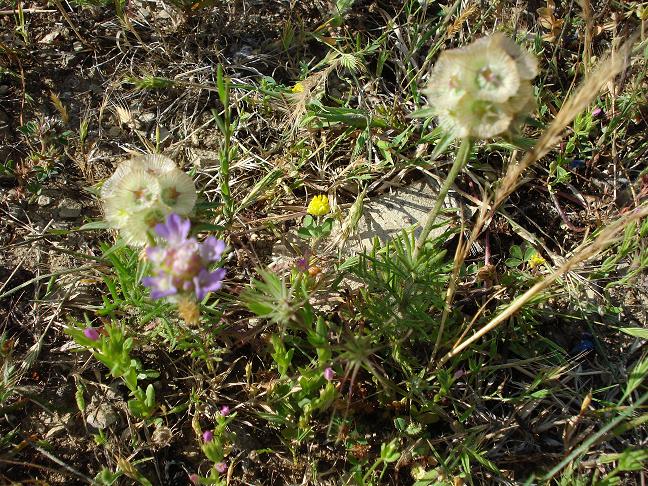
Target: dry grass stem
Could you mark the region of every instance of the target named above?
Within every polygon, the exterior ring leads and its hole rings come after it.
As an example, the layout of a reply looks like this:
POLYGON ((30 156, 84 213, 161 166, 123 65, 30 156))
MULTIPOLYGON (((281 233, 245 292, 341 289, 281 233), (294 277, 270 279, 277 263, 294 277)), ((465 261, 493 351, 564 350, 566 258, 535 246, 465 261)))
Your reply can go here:
POLYGON ((617 235, 629 225, 648 216, 648 205, 644 205, 623 216, 616 221, 605 227, 593 242, 589 244, 585 243, 575 250, 575 254, 555 271, 536 284, 515 300, 502 312, 467 340, 456 346, 437 363, 437 368, 442 365, 514 315, 535 296, 550 287, 556 280, 579 264, 591 258, 601 252, 616 240, 617 235))

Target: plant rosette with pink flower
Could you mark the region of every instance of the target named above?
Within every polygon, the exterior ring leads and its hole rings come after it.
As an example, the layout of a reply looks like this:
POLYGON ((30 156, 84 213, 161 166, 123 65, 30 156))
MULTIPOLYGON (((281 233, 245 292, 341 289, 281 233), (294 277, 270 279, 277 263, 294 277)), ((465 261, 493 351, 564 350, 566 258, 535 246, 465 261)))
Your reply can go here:
POLYGON ((194 238, 189 236, 191 225, 190 221, 174 213, 168 216, 165 223, 156 225, 155 232, 162 240, 162 244, 146 248, 146 255, 153 268, 153 276, 142 278, 143 285, 151 289, 151 298, 155 300, 163 298, 176 302, 183 298, 188 298, 202 301, 209 293, 220 289, 226 272, 222 267, 210 272, 209 266, 220 261, 226 246, 224 241, 209 236, 204 242, 200 243, 194 238))

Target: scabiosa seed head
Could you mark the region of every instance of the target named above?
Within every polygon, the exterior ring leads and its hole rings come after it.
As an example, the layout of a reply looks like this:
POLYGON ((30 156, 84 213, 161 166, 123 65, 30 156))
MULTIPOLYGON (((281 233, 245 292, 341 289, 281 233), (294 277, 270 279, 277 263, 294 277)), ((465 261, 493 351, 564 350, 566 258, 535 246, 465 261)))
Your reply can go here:
POLYGON ((148 243, 152 228, 169 214, 188 215, 194 207, 197 196, 195 186, 191 178, 179 169, 171 159, 160 155, 144 155, 132 159, 121 164, 114 173, 102 186, 101 195, 104 204, 106 219, 115 228, 120 230, 127 243, 136 246, 142 246, 148 243))
POLYGON ((96 328, 91 327, 89 327, 83 330, 83 332, 84 336, 89 339, 93 341, 95 341, 99 339, 100 335, 96 328))
POLYGON ((538 73, 535 58, 501 33, 497 33, 481 39, 466 47, 447 51, 441 54, 431 74, 428 86, 425 92, 430 106, 436 114, 440 126, 457 138, 473 137, 478 138, 488 138, 514 131, 534 108, 533 91, 530 81, 538 73))
POLYGON ((330 211, 330 207, 328 197, 325 195, 318 195, 312 198, 307 208, 307 213, 314 216, 322 216, 328 214, 330 211))
POLYGON ((195 300, 201 300, 210 292, 220 289, 226 272, 222 267, 213 271, 207 270, 210 265, 219 261, 225 249, 225 243, 212 237, 207 238, 203 243, 199 243, 195 238, 189 237, 190 221, 174 213, 166 217, 166 222, 155 225, 155 231, 162 241, 160 245, 147 248, 146 255, 153 267, 153 276, 147 277, 142 280, 144 286, 151 288, 151 298, 156 299, 167 297, 172 297, 188 312, 183 317, 188 323, 197 322, 195 312, 195 300))

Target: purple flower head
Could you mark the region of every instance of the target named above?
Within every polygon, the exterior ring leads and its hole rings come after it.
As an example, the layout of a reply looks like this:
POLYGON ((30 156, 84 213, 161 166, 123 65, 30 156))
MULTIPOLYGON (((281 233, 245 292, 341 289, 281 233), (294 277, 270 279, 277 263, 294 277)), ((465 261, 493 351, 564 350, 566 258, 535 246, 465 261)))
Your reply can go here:
POLYGON ((596 107, 592 112, 592 116, 594 117, 598 117, 603 111, 600 107, 596 107))
POLYGON ((210 292, 220 289, 226 271, 221 268, 209 272, 208 266, 220 260, 226 247, 225 242, 209 236, 201 245, 195 238, 189 236, 191 225, 190 220, 181 218, 178 214, 172 214, 167 217, 165 224, 158 224, 155 229, 162 240, 158 246, 147 248, 146 255, 153 268, 153 276, 142 279, 143 285, 151 289, 151 298, 155 300, 173 296, 201 300, 210 292))
POLYGON ((202 438, 205 443, 208 443, 212 441, 213 439, 213 432, 210 430, 206 430, 208 431, 204 431, 202 435, 202 438))
POLYGON ((166 223, 160 223, 155 226, 155 231, 157 234, 165 239, 172 245, 178 244, 184 242, 187 238, 190 230, 191 224, 188 219, 184 219, 177 214, 173 213, 167 216, 166 223))
POLYGON ((199 484, 200 478, 201 477, 197 474, 194 473, 189 475, 189 480, 190 480, 192 484, 196 485, 199 484))
POLYGON ((93 341, 94 341, 98 340, 100 336, 98 330, 92 327, 89 327, 83 330, 83 332, 84 336, 89 339, 93 341))
POLYGON ((230 414, 230 407, 226 405, 224 405, 220 410, 220 415, 222 416, 226 416, 230 414))
POLYGON ((146 287, 151 288, 151 299, 156 300, 176 294, 178 290, 174 286, 170 276, 160 272, 156 277, 146 277, 142 279, 142 284, 146 287))
POLYGON ((200 270, 199 274, 193 278, 195 296, 198 300, 202 300, 208 292, 215 291, 221 288, 223 279, 226 273, 225 269, 220 268, 212 272, 210 272, 204 269, 200 270))
POLYGON ((300 257, 302 258, 298 258, 295 262, 295 266, 297 270, 304 273, 308 271, 309 267, 308 259, 305 257, 300 257))
POLYGON ((220 260, 226 246, 224 241, 220 240, 210 236, 203 242, 200 251, 200 255, 203 261, 211 263, 220 260))
POLYGON ((227 471, 227 464, 224 462, 220 462, 214 465, 217 472, 221 474, 227 471))
POLYGON ((324 378, 328 381, 332 381, 335 375, 335 374, 334 370, 330 367, 328 367, 324 370, 323 374, 324 378))

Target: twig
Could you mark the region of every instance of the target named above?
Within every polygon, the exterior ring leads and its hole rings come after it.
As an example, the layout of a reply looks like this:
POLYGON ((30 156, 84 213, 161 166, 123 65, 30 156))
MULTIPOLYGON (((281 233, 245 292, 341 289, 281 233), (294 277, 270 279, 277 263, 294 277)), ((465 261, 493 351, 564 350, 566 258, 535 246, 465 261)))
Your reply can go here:
POLYGON ((571 222, 566 214, 561 207, 557 197, 553 190, 549 189, 549 195, 556 209, 564 223, 569 228, 573 231, 581 233, 586 231, 588 229, 585 227, 577 227, 571 222))
POLYGON ((80 33, 73 23, 71 19, 67 13, 64 7, 59 0, 52 0, 54 4, 55 4, 66 21, 77 37, 84 45, 88 47, 92 47, 92 45, 87 41, 85 39, 80 33))
MULTIPOLYGON (((22 9, 22 13, 55 13, 58 11, 56 10, 48 9, 28 8, 26 9, 22 9)), ((0 15, 13 15, 18 14, 18 10, 0 10, 0 15)))

